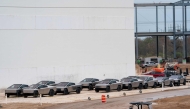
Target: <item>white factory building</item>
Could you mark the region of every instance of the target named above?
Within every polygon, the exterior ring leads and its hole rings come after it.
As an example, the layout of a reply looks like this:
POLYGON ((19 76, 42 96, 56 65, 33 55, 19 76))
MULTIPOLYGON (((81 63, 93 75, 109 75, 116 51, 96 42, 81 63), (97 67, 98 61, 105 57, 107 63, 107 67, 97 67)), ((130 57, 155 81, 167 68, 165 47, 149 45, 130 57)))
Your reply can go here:
POLYGON ((1 80, 0 89, 3 89, 13 84, 19 83, 32 84, 42 80, 53 80, 57 82, 65 81, 78 82, 87 77, 92 77, 101 79, 112 78, 120 79, 130 75, 135 75, 135 60, 134 27, 134 0, 1 0, 0 5, 0 82, 1 80))

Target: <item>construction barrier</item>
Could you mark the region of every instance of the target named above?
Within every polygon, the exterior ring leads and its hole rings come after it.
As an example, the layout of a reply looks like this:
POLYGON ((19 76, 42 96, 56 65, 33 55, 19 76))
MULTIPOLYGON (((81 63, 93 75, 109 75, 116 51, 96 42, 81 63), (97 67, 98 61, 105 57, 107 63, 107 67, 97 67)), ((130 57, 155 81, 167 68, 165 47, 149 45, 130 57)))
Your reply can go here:
POLYGON ((106 103, 106 99, 105 95, 102 95, 101 99, 102 97, 102 103, 106 103))

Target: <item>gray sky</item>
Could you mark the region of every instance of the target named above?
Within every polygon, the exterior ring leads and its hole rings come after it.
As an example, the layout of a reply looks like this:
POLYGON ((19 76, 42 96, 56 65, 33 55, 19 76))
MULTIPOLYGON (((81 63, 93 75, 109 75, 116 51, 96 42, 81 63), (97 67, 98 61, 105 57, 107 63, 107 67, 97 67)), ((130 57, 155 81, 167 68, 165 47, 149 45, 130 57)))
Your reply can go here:
MULTIPOLYGON (((138 19, 138 31, 145 32, 155 32, 156 30, 156 11, 155 7, 139 7, 138 10, 138 15, 137 13, 138 19)), ((167 27, 167 31, 168 31, 174 26, 172 25, 173 19, 173 11, 172 7, 167 7, 167 12, 166 10, 167 16, 166 15, 167 27)), ((159 31, 164 31, 164 9, 163 7, 159 7, 158 9, 158 13, 159 31)), ((180 7, 176 7, 176 28, 178 29, 182 28, 182 8, 180 7)), ((169 2, 173 3, 181 0, 134 0, 135 3, 171 3, 169 2)), ((189 27, 189 28, 186 29, 190 31, 190 8, 190 7, 187 7, 187 27, 189 27)))

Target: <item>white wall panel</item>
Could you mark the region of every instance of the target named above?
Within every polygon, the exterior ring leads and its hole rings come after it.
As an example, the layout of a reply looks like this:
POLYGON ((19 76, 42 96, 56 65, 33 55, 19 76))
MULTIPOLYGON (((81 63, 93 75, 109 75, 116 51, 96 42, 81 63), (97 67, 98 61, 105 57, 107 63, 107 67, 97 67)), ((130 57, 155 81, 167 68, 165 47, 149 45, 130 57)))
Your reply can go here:
POLYGON ((15 3, 15 0, 0 0, 1 2, 0 6, 15 6, 32 7, 72 7, 70 8, 75 7, 91 7, 89 8, 97 7, 101 7, 105 8, 108 7, 112 8, 117 7, 133 7, 134 5, 134 1, 132 0, 119 0, 119 3, 118 0, 17 0, 15 3))
POLYGON ((0 29, 41 29, 54 29, 52 30, 61 29, 131 29, 135 28, 133 27, 132 19, 124 17, 109 17, 111 16, 103 17, 98 16, 100 17, 93 16, 95 17, 89 16, 90 17, 85 17, 61 16, 32 16, 34 17, 28 16, 10 16, 0 15, 0 29))
POLYGON ((14 83, 19 83, 34 84, 41 80, 53 80, 57 82, 64 81, 72 81, 77 83, 86 77, 95 77, 100 79, 111 78, 121 79, 123 77, 130 75, 135 75, 135 58, 134 35, 134 27, 133 0, 16 0, 0 0, 0 6, 4 6, 6 7, 1 7, 0 14, 0 78, 4 83, 0 85, 0 89, 5 88, 14 83))

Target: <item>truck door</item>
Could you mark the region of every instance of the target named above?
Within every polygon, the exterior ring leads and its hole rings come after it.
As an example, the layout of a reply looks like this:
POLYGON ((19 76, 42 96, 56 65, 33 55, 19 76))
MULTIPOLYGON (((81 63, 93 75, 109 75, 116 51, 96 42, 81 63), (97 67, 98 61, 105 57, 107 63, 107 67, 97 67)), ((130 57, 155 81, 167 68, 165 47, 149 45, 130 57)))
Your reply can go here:
MULTIPOLYGON (((115 87, 114 81, 111 81, 110 84, 110 89, 114 89, 115 87)), ((115 83, 116 83, 116 82, 115 81, 115 83)))
POLYGON ((73 83, 69 83, 67 86, 68 92, 76 91, 73 89, 75 89, 72 84, 73 83))

